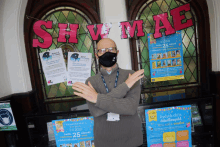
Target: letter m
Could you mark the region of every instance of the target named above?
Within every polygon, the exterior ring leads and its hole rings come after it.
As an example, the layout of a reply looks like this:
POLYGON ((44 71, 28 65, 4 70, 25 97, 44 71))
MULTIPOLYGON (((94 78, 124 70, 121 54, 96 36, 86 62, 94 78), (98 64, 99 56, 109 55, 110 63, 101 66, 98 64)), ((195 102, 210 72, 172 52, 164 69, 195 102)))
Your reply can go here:
POLYGON ((134 22, 133 20, 133 25, 131 26, 130 22, 120 22, 121 32, 121 38, 124 39, 128 38, 127 33, 126 35, 125 26, 127 30, 130 36, 130 37, 134 37, 134 33, 136 28, 137 28, 137 37, 140 37, 145 35, 143 31, 143 25, 142 27, 143 23, 143 20, 135 20, 134 22))

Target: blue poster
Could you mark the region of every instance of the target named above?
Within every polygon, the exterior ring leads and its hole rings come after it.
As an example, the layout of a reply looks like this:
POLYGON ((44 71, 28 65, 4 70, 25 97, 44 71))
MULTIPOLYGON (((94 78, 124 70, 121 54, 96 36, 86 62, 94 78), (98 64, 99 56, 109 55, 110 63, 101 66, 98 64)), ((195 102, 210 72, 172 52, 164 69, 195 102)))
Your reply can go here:
POLYGON ((184 79, 184 62, 183 57, 182 40, 181 31, 177 31, 176 33, 168 36, 163 35, 161 38, 154 39, 153 35, 152 33, 148 34, 148 42, 149 54, 150 64, 151 78, 151 82, 155 82, 171 80, 180 79, 184 79))
POLYGON ((57 120, 53 120, 52 122, 55 138, 57 147, 94 147, 94 139, 93 130, 94 122, 93 117, 82 117, 84 118, 65 119, 57 120))
POLYGON ((181 89, 179 90, 165 91, 161 92, 157 92, 153 93, 153 102, 159 102, 173 100, 181 99, 185 98, 185 89, 181 89))
POLYGON ((184 106, 167 107, 155 109, 146 109, 145 112, 146 124, 147 142, 147 146, 150 147, 192 147, 191 134, 191 105, 182 105, 184 106))

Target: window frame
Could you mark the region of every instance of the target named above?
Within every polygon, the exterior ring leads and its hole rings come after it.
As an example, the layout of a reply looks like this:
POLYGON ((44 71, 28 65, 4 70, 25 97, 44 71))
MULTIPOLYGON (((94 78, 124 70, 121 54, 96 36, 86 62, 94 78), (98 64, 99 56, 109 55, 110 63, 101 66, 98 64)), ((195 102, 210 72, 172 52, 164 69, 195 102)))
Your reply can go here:
MULTIPOLYGON (((196 74, 200 74, 200 79, 197 79, 199 80, 201 85, 195 87, 199 87, 199 94, 202 94, 201 95, 210 93, 209 75, 211 71, 211 55, 210 34, 210 29, 209 22, 208 7, 206 1, 207 0, 194 0, 189 2, 194 11, 195 15, 197 16, 197 20, 198 24, 196 32, 194 32, 198 34, 198 46, 200 62, 199 65, 200 71, 196 74)), ((139 0, 126 0, 126 4, 128 21, 130 21, 135 20, 138 13, 142 6, 146 3, 150 1, 151 0, 143 0, 145 1, 139 0)), ((132 69, 136 71, 140 68, 138 68, 137 47, 136 38, 129 38, 131 57, 132 65, 132 69)), ((158 90, 159 86, 158 88, 149 88, 150 92, 158 92, 163 91, 174 90, 173 88, 169 89, 164 89, 158 90)), ((142 89, 142 93, 146 93, 149 92, 142 89)), ((183 88, 176 88, 179 89, 185 89, 183 88)), ((153 0, 153 2, 155 1, 157 0, 153 0)), ((175 1, 179 1, 181 0, 177 0, 175 1)), ((197 43, 196 39, 195 42, 197 43)))
POLYGON ((54 100, 49 102, 45 102, 44 99, 44 92, 42 86, 41 79, 41 75, 39 69, 38 56, 36 52, 36 48, 32 47, 33 38, 34 34, 33 30, 33 26, 36 21, 36 20, 40 20, 42 17, 55 8, 64 6, 67 7, 72 7, 81 11, 90 19, 92 24, 97 24, 101 23, 99 9, 99 0, 83 0, 79 1, 75 0, 39 0, 37 1, 33 0, 29 0, 27 4, 24 21, 24 35, 26 51, 27 55, 27 59, 32 87, 32 89, 36 91, 36 100, 39 111, 44 112, 48 112, 47 104, 57 103, 70 102, 74 101, 79 102, 84 102, 86 101, 82 98, 73 99, 67 100, 54 100))

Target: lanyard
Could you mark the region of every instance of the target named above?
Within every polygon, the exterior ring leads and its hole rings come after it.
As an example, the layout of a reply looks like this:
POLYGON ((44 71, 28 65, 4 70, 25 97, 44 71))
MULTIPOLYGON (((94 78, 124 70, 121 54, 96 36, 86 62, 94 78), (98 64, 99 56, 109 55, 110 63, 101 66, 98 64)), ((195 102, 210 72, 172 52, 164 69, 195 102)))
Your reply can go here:
MULTIPOLYGON (((105 81, 102 75, 101 73, 101 76, 106 89, 107 94, 109 91, 109 90, 105 81)), ((113 88, 117 87, 117 83, 119 74, 119 70, 118 68, 117 73, 115 83, 115 87, 113 88)))

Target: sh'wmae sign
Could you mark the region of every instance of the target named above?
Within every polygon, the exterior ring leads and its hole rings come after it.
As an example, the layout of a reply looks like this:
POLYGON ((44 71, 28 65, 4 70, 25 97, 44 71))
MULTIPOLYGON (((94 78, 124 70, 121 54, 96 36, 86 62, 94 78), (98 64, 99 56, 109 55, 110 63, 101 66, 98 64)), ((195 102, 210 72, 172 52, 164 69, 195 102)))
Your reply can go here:
MULTIPOLYGON (((182 20, 186 19, 185 14, 181 15, 180 12, 184 11, 185 12, 190 11, 190 4, 186 4, 179 7, 175 8, 170 11, 170 13, 173 19, 173 28, 168 19, 168 12, 153 16, 153 18, 155 22, 155 29, 154 38, 158 38, 162 37, 162 33, 159 31, 162 29, 166 29, 165 34, 166 35, 170 35, 176 33, 176 31, 184 29, 193 25, 193 23, 192 19, 188 19, 185 23, 182 23, 182 20)), ((35 23, 33 27, 34 33, 38 36, 43 39, 43 42, 41 42, 37 39, 33 39, 33 47, 48 48, 52 45, 52 38, 51 34, 47 32, 43 29, 40 27, 43 25, 48 29, 52 29, 52 27, 53 21, 48 21, 40 20, 36 22, 35 23)), ((137 37, 145 36, 146 35, 143 30, 143 20, 135 20, 132 25, 128 22, 121 22, 120 21, 119 26, 121 29, 121 39, 125 39, 129 37, 134 37, 136 32, 137 37)), ((67 36, 68 34, 68 42, 71 43, 78 43, 77 34, 79 28, 79 24, 66 24, 62 23, 58 23, 59 31, 59 36, 57 41, 60 42, 67 42, 66 34, 67 36)), ((105 24, 101 24, 87 25, 87 28, 92 38, 92 40, 98 40, 99 36, 102 38, 107 38, 108 35, 110 31, 111 25, 111 23, 103 23, 105 24)))

